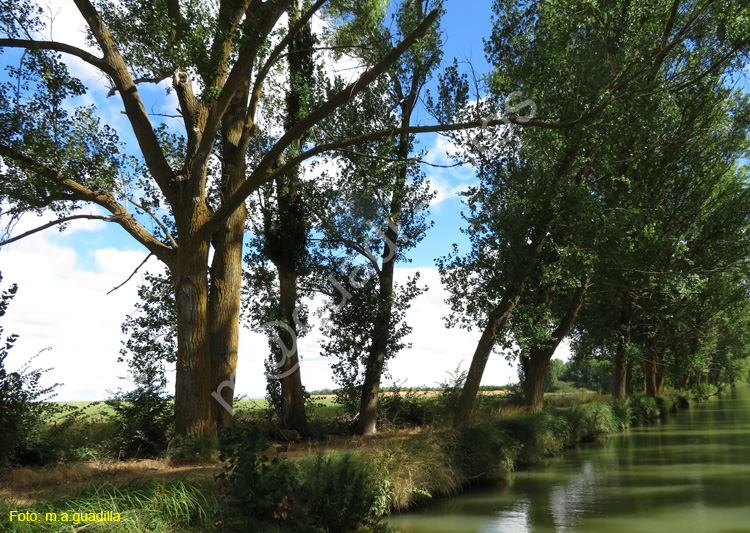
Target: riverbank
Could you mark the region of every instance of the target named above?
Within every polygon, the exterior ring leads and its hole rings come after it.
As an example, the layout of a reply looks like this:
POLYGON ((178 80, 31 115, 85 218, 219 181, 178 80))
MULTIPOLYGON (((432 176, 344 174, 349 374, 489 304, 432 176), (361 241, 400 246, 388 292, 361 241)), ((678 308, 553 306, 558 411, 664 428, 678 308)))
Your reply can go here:
POLYGON ((577 402, 569 406, 559 406, 536 413, 518 412, 461 428, 429 431, 404 440, 387 442, 383 446, 361 452, 364 460, 376 465, 381 476, 390 480, 390 510, 401 511, 420 503, 427 498, 451 495, 473 483, 502 480, 518 467, 532 465, 565 449, 580 443, 629 428, 653 423, 657 419, 679 408, 690 406, 688 398, 678 394, 661 397, 636 396, 617 400, 601 399, 577 402))
MULTIPOLYGON (((144 513, 160 523, 156 531, 238 531, 252 522, 257 531, 316 531, 318 526, 308 515, 331 513, 332 509, 350 509, 349 520, 375 524, 385 514, 414 507, 431 498, 453 495, 472 484, 503 479, 520 466, 531 465, 579 443, 634 426, 645 425, 689 402, 684 396, 672 395, 659 398, 641 396, 616 400, 600 397, 563 400, 537 414, 515 409, 507 409, 474 425, 459 429, 440 427, 420 428, 375 438, 352 438, 339 441, 334 447, 299 444, 282 452, 244 448, 233 458, 246 475, 219 491, 211 478, 220 471, 218 467, 204 466, 198 478, 179 475, 142 478, 120 486, 97 479, 94 487, 75 496, 57 500, 36 502, 28 509, 53 513, 87 508, 93 512, 119 509, 128 524, 91 524, 94 531, 130 531, 143 525, 144 513), (266 507, 259 511, 266 521, 259 522, 252 516, 236 509, 249 509, 241 500, 261 495, 267 499, 266 507), (161 507, 150 504, 154 494, 158 494, 164 503, 161 507), (352 483, 369 487, 368 491, 356 490, 352 483), (309 529, 300 528, 300 521, 312 522, 309 529)), ((11 531, 73 531, 72 526, 58 524, 16 523, 11 531)), ((7 518, 11 507, 4 504, 3 519, 7 518)))

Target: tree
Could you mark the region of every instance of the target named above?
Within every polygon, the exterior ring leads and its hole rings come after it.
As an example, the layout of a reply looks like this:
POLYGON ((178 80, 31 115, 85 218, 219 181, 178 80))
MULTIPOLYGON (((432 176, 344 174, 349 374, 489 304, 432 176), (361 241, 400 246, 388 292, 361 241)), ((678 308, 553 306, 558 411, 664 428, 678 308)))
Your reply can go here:
MULTIPOLYGON (((3 3, 1 48, 23 50, 19 68, 10 70, 16 80, 2 84, 0 150, 4 165, 0 199, 11 204, 8 213, 14 217, 29 211, 51 210, 60 217, 47 227, 81 218, 95 218, 117 223, 168 267, 174 281, 178 347, 175 404, 176 432, 209 439, 216 433, 215 416, 223 427, 232 421, 210 394, 232 378, 236 366, 241 270, 241 246, 246 216, 245 199, 252 192, 315 155, 354 143, 349 139, 317 144, 282 162, 281 156, 311 129, 369 85, 430 29, 438 13, 432 12, 400 42, 381 53, 354 82, 328 96, 270 142, 255 166, 247 168, 247 149, 258 133, 257 111, 267 75, 325 0, 314 2, 285 35, 273 35, 279 19, 292 5, 292 1, 223 0, 214 7, 196 0, 153 2, 138 0, 125 3, 74 1, 88 25, 91 41, 100 55, 60 43, 36 38, 44 27, 38 6, 28 1, 3 3), (80 108, 71 114, 65 106, 66 98, 86 93, 82 84, 70 76, 61 55, 82 59, 109 79, 137 139, 138 158, 126 156, 115 132, 101 122, 94 107, 80 108), (154 129, 138 85, 170 79, 178 100, 182 129, 173 135, 166 126, 154 129), (95 204, 110 213, 105 216, 75 214, 85 204, 95 204), (144 217, 151 217, 158 227, 152 233, 144 225, 144 217), (173 221, 173 232, 158 217, 163 212, 173 221), (138 218, 127 210, 124 199, 137 208, 138 218), (129 191, 143 190, 141 198, 129 198, 129 191), (209 265, 209 247, 215 250, 209 265)), ((342 2, 344 9, 367 9, 367 2, 342 2)), ((392 131, 370 132, 373 137, 392 135, 392 131)), ((222 389, 226 403, 231 404, 231 394, 222 389)))
MULTIPOLYGON (((620 236, 613 233, 607 253, 603 255, 596 288, 584 310, 575 350, 582 356, 589 356, 598 350, 600 356, 614 358, 613 396, 619 397, 632 392, 628 378, 636 364, 642 364, 648 392, 657 395, 669 379, 667 367, 688 369, 691 359, 701 359, 699 347, 703 322, 730 301, 726 301, 709 310, 704 303, 732 293, 730 286, 740 290, 735 278, 746 258, 744 219, 746 196, 741 178, 734 167, 746 149, 746 99, 733 94, 715 79, 695 84, 695 94, 678 94, 662 101, 659 128, 654 128, 655 136, 646 138, 646 145, 656 148, 643 160, 629 160, 626 174, 629 179, 628 194, 622 195, 617 209, 609 215, 620 236), (670 138, 665 132, 677 132, 670 138)), ((678 379, 671 384, 682 387, 684 380, 678 379)))
MULTIPOLYGON (((410 161, 415 137, 408 132, 423 88, 442 58, 440 31, 437 25, 387 70, 388 88, 386 105, 380 105, 385 116, 392 115, 388 108, 398 110, 392 120, 400 131, 395 143, 374 163, 385 167, 374 172, 382 181, 368 186, 378 193, 379 206, 369 213, 381 236, 376 252, 368 247, 360 252, 376 275, 377 293, 372 295, 375 300, 368 343, 368 352, 365 358, 358 422, 358 433, 364 435, 374 434, 376 430, 379 389, 386 361, 394 355, 394 348, 405 331, 397 333, 398 315, 402 314, 408 302, 419 294, 415 284, 410 281, 398 302, 394 275, 396 262, 404 260, 404 251, 415 246, 422 238, 427 228, 423 213, 432 197, 417 162, 410 161), (380 265, 375 257, 375 253, 380 253, 380 265)), ((442 13, 442 1, 408 0, 401 4, 395 16, 395 31, 391 32, 382 21, 373 38, 360 30, 355 33, 362 39, 365 46, 358 55, 371 61, 372 50, 386 48, 410 33, 423 22, 430 11, 442 13)), ((355 157, 343 173, 346 180, 370 167, 362 157, 355 157)), ((325 225, 334 240, 346 245, 347 237, 340 241, 330 223, 325 225)))
MULTIPOLYGON (((471 160, 478 163, 480 180, 499 189, 493 201, 491 192, 477 193, 469 220, 473 251, 463 259, 455 255, 439 264, 451 291, 454 313, 469 312, 473 322, 484 329, 470 367, 455 420, 457 425, 468 422, 487 359, 518 306, 535 267, 554 268, 541 262, 547 249, 572 244, 563 229, 570 217, 558 216, 568 192, 589 184, 599 207, 580 215, 596 224, 607 201, 598 185, 601 167, 611 172, 624 145, 634 147, 652 105, 648 99, 688 92, 699 81, 731 71, 741 65, 741 52, 749 42, 739 31, 735 17, 747 17, 747 8, 726 4, 681 5, 680 1, 622 6, 606 6, 575 2, 562 8, 558 2, 496 2, 497 19, 486 51, 495 68, 487 79, 489 95, 467 111, 473 112, 519 90, 569 129, 542 142, 542 133, 529 128, 520 133, 523 155, 504 158, 499 138, 462 142, 471 160), (505 255, 494 234, 499 216, 522 221, 505 255), (546 216, 506 210, 513 187, 508 177, 511 173, 518 182, 515 194, 546 216), (532 158, 547 158, 545 170, 532 158), (547 173, 546 189, 539 186, 539 179, 547 173), (626 132, 634 119, 636 127, 631 136, 626 132), (538 151, 529 148, 534 141, 538 151)), ((466 81, 451 72, 441 89, 442 109, 452 115, 466 108, 466 81)), ((508 238, 510 221, 496 234, 502 244, 508 238)), ((610 196, 618 194, 620 176, 615 175, 610 196)))

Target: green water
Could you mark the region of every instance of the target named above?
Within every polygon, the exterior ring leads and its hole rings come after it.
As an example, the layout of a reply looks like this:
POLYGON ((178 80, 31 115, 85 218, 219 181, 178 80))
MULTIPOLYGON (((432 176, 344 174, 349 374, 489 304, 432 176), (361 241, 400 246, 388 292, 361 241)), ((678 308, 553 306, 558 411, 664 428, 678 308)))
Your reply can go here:
POLYGON ((690 533, 729 533, 750 532, 750 387, 740 387, 708 402, 680 412, 653 426, 633 429, 600 442, 580 446, 544 464, 517 472, 506 485, 492 489, 472 490, 457 497, 436 502, 421 510, 391 517, 387 523, 396 531, 406 533, 523 533, 570 532, 627 533, 663 532, 690 533))

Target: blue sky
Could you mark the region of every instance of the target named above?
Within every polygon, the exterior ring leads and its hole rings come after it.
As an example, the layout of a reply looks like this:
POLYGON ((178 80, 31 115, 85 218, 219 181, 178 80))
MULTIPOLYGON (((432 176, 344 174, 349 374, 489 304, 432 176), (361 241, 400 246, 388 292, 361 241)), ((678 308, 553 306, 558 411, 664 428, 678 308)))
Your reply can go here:
MULTIPOLYGON (((126 314, 132 312, 141 275, 109 297, 106 292, 123 281, 146 255, 146 251, 116 224, 75 221, 64 234, 51 229, 0 251, 0 267, 7 283, 19 282, 20 292, 4 323, 6 331, 22 335, 8 363, 19 366, 32 354, 49 346, 53 349, 39 354, 35 366, 52 367, 48 378, 64 383, 58 390, 60 400, 101 399, 117 387, 128 385, 120 380, 126 369, 116 362, 122 336, 119 328, 126 314)), ((409 339, 414 347, 400 354, 390 367, 393 378, 409 386, 432 385, 443 380, 461 361, 466 369, 480 332, 448 331, 441 320, 448 311, 433 259, 449 252, 454 241, 465 247, 467 239, 460 233, 462 201, 452 193, 472 182, 472 172, 465 168, 444 169, 427 166, 424 171, 439 190, 439 202, 430 208, 435 224, 423 242, 411 253, 412 263, 399 270, 397 277, 403 279, 418 268, 431 291, 417 300, 406 318, 415 330, 409 339)), ((491 33, 490 1, 447 1, 442 25, 445 35, 444 65, 452 63, 454 57, 472 62, 478 72, 486 71, 482 39, 491 33)), ((134 146, 131 130, 119 111, 121 103, 117 97, 107 98, 103 80, 79 61, 70 60, 70 67, 92 90, 75 104, 96 104, 109 123, 116 128, 122 140, 134 146)), ((257 332, 242 332, 237 393, 256 397, 263 394, 262 362, 267 352, 266 342, 257 332)), ((300 342, 303 381, 309 390, 331 386, 329 360, 319 356, 319 336, 314 332, 300 342)), ((53 26, 53 39, 80 45, 82 40, 81 24, 71 0, 54 0, 53 9, 61 9, 53 26)), ((489 364, 484 384, 505 384, 515 379, 515 371, 498 355, 489 364)), ((173 113, 174 102, 163 99, 163 88, 143 86, 141 90, 148 108, 160 113, 173 113)), ((427 160, 446 163, 444 151, 450 148, 444 138, 433 134, 421 137, 419 146, 430 151, 427 160)), ((28 216, 15 232, 37 226, 40 222, 28 216)), ((146 267, 153 272, 162 268, 153 258, 146 267)), ((0 62, 13 61, 13 54, 4 54, 0 62)), ((422 112, 417 120, 426 124, 430 119, 422 112)))

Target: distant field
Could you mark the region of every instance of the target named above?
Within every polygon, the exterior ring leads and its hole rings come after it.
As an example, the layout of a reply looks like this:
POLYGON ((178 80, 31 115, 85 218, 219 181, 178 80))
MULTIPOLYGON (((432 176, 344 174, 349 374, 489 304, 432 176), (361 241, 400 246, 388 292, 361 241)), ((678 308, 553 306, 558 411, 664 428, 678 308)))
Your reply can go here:
MULTIPOLYGON (((95 421, 106 417, 114 412, 112 408, 108 406, 102 401, 97 402, 85 401, 77 401, 73 402, 54 402, 60 405, 74 407, 83 409, 88 420, 95 421)), ((313 417, 330 417, 342 414, 342 407, 335 403, 335 394, 311 396, 313 400, 318 406, 313 412, 313 417)), ((246 415, 254 413, 259 413, 268 408, 268 402, 265 398, 261 399, 254 399, 242 398, 235 400, 234 409, 241 415, 246 415)), ((422 391, 401 391, 400 395, 411 394, 424 397, 435 397, 443 392, 438 390, 426 390, 422 391)), ((480 390, 478 394, 491 396, 508 394, 508 390, 480 390)), ((391 395, 397 393, 384 390, 381 395, 391 395)), ((549 392, 547 396, 553 396, 549 392)), ((63 418, 64 414, 57 418, 63 418)))
MULTIPOLYGON (((76 401, 72 402, 53 402, 59 405, 83 409, 85 415, 88 420, 93 421, 104 418, 114 413, 113 409, 103 402, 81 401, 76 401)), ((64 411, 56 418, 60 419, 64 417, 66 413, 64 411)))
MULTIPOLYGON (((73 401, 71 402, 52 402, 59 405, 82 409, 86 418, 90 421, 95 421, 103 419, 114 413, 113 409, 102 401, 73 401)), ((335 404, 333 395, 328 395, 324 396, 312 396, 313 399, 320 407, 314 410, 313 416, 327 417, 336 416, 341 413, 341 406, 335 404)), ((249 399, 245 398, 236 400, 234 406, 236 411, 240 414, 250 414, 254 412, 259 412, 268 408, 268 403, 266 399, 249 399)), ((58 420, 62 419, 66 413, 62 413, 55 418, 58 420)))

